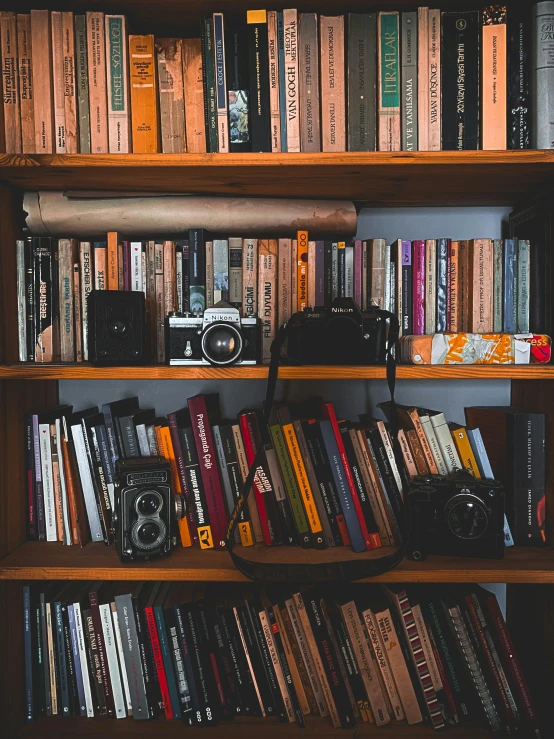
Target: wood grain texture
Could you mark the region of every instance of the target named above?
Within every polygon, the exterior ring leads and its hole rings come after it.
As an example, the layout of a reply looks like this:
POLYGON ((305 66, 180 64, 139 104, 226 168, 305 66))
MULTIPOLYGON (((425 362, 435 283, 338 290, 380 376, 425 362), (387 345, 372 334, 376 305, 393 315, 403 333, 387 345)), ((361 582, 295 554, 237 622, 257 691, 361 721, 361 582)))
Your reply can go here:
MULTIPOLYGON (((121 563, 114 548, 92 543, 81 549, 75 546, 65 547, 60 543, 27 541, 0 561, 0 580, 122 580, 211 581, 244 582, 249 580, 236 569, 227 553, 223 551, 178 548, 167 560, 154 562, 144 566, 121 563)), ((504 560, 467 559, 452 557, 430 557, 424 564, 405 560, 395 569, 381 576, 372 578, 371 582, 467 582, 554 583, 554 552, 550 549, 515 548, 506 551, 504 560)), ((313 563, 357 559, 361 556, 375 558, 391 551, 389 549, 375 550, 363 555, 357 554, 349 548, 339 548, 322 552, 291 547, 268 547, 257 545, 246 550, 238 546, 235 550, 253 561, 287 563, 313 563)))
MULTIPOLYGON (((181 380, 186 379, 225 380, 266 379, 268 375, 268 366, 252 366, 220 368, 207 366, 185 367, 158 365, 139 367, 97 367, 87 363, 71 364, 53 364, 17 363, 0 366, 0 379, 43 380, 73 379, 77 380, 152 379, 181 380)), ((539 380, 554 379, 554 365, 439 366, 397 365, 396 379, 459 380, 483 380, 502 379, 539 380)), ((384 366, 280 366, 278 378, 305 380, 335 380, 386 379, 386 370, 384 366)))
POLYGON ((544 185, 554 177, 554 151, 523 150, 498 152, 383 152, 236 154, 18 155, 0 155, 0 178, 26 189, 103 190, 109 177, 110 190, 177 192, 181 191, 247 195, 328 198, 341 197, 369 203, 373 206, 448 205, 503 205, 516 203, 525 194, 544 185))

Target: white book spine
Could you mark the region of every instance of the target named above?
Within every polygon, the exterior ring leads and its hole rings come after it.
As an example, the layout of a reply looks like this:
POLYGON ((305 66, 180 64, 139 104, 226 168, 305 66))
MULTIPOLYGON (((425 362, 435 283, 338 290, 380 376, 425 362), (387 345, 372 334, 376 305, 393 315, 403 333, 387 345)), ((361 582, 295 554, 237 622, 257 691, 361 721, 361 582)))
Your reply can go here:
POLYGON ((282 698, 287 717, 289 722, 294 722, 296 718, 287 684, 285 678, 281 664, 279 660, 268 617, 266 611, 262 610, 258 614, 267 645, 270 658, 272 662, 282 698))
POLYGON ((258 239, 244 239, 243 244, 243 273, 242 271, 243 285, 242 316, 247 317, 255 316, 258 312, 257 289, 258 261, 258 239))
POLYGON ((136 431, 139 447, 140 453, 142 457, 147 457, 151 456, 151 453, 145 424, 138 424, 136 427, 136 431))
POLYGON ((213 244, 213 295, 214 305, 222 300, 228 302, 229 290, 229 247, 228 240, 224 239, 214 239, 213 244))
POLYGON ((83 360, 88 361, 88 303, 87 298, 93 287, 92 282, 93 271, 92 266, 91 242, 81 242, 79 246, 80 256, 81 278, 81 307, 82 329, 83 360))
POLYGON ((177 310, 182 312, 183 308, 183 264, 182 251, 177 249, 175 256, 175 272, 176 288, 177 310))
POLYGON ((396 461, 390 437, 388 431, 383 422, 380 422, 380 431, 384 446, 398 490, 402 494, 403 489, 402 482, 396 461))
POLYGON ((81 484, 92 541, 104 541, 91 475, 82 428, 79 424, 71 427, 73 440, 81 484))
POLYGON ((56 445, 58 450, 60 483, 62 498, 62 516, 65 535, 65 540, 67 544, 73 544, 70 520, 69 504, 63 459, 63 454, 64 454, 61 443, 62 435, 60 419, 56 419, 55 425, 56 437, 56 445))
POLYGON ((149 446, 150 450, 150 456, 157 456, 159 451, 155 432, 155 428, 152 424, 146 427, 146 432, 149 446))
POLYGON ((121 633, 119 625, 119 620, 115 603, 110 604, 118 656, 121 675, 122 677, 125 696, 125 700, 127 707, 127 715, 132 716, 132 706, 127 673, 125 666, 123 647, 121 637, 121 633))
POLYGON ((384 251, 384 266, 385 270, 384 283, 384 300, 383 307, 385 310, 389 310, 390 302, 390 274, 391 258, 390 260, 391 252, 390 245, 385 244, 384 251))
POLYGON ((404 713, 388 657, 382 643, 377 622, 371 610, 367 609, 362 613, 370 640, 371 645, 374 651, 389 698, 393 709, 394 717, 398 720, 404 719, 404 713))
POLYGON ((143 290, 142 281, 142 246, 141 242, 131 242, 131 287, 132 291, 137 291, 139 292, 143 290))
POLYGON ((436 464, 440 475, 447 475, 449 471, 444 459, 434 428, 430 420, 429 416, 420 415, 420 420, 436 464))
MULTIPOLYGON (((350 245, 345 247, 345 297, 354 298, 354 247, 350 245)), ((390 258, 389 260, 389 266, 390 264, 390 258)))
POLYGON ((45 514, 46 536, 46 541, 57 541, 54 483, 53 476, 50 440, 50 429, 49 424, 39 424, 40 452, 45 514))
POLYGON ((434 429, 436 438, 440 447, 445 464, 449 473, 462 468, 461 462, 455 446, 448 426, 444 414, 440 413, 430 417, 432 425, 434 429))
POLYGON ((25 242, 19 239, 16 243, 17 277, 17 293, 18 315, 18 331, 19 353, 19 361, 24 362, 27 360, 26 323, 26 306, 25 283, 25 267, 24 252, 25 242))
POLYGON ((111 616, 111 612, 110 603, 99 605, 102 628, 107 659, 116 715, 116 718, 125 718, 127 714, 121 682, 114 631, 111 616))

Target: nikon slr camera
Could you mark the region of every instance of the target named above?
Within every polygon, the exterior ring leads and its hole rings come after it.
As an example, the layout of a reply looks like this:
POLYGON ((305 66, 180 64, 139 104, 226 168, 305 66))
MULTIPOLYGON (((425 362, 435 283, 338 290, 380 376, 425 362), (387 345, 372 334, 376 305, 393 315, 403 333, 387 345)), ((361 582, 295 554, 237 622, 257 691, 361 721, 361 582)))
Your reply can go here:
POLYGON ((241 317, 238 310, 225 302, 221 301, 212 308, 206 310, 202 316, 197 316, 187 313, 172 313, 167 318, 167 356, 170 365, 204 365, 227 366, 233 364, 255 365, 259 363, 260 343, 260 325, 257 317, 241 317))
POLYGON ((407 554, 411 560, 424 560, 428 554, 434 554, 484 558, 504 558, 504 491, 501 483, 491 479, 476 479, 464 469, 446 477, 434 475, 413 478, 408 498, 411 520, 411 530, 407 554))
POLYGON ((115 495, 114 512, 112 518, 112 531, 115 541, 116 549, 122 561, 146 561, 169 555, 177 543, 177 522, 185 516, 183 497, 172 492, 171 483, 171 470, 169 465, 162 457, 119 459, 116 464, 115 495))

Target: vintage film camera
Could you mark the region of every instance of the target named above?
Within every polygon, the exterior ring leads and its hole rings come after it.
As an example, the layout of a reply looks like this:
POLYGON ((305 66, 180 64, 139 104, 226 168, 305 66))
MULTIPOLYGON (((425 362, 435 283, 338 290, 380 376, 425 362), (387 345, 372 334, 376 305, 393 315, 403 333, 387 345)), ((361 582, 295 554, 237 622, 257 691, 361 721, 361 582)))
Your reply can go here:
POLYGON ((227 366, 233 364, 253 365, 259 363, 260 341, 260 325, 257 317, 241 317, 238 310, 224 301, 220 301, 213 308, 207 309, 201 317, 189 314, 172 313, 167 318, 167 356, 170 365, 204 365, 227 366))
POLYGON ((170 465, 161 457, 119 459, 116 464, 115 503, 112 519, 112 531, 115 541, 116 549, 122 561, 145 561, 169 555, 176 545, 177 535, 177 523, 185 514, 183 497, 172 493, 170 465))
POLYGON ((286 359, 299 364, 322 365, 380 365, 386 363, 387 314, 376 306, 362 311, 351 298, 336 298, 329 308, 318 307, 306 309, 293 315, 287 324, 288 340, 286 359))
POLYGON ((436 475, 413 478, 408 498, 411 520, 411 531, 407 554, 410 559, 423 560, 430 554, 486 558, 504 558, 504 492, 502 484, 498 481, 489 479, 476 479, 464 469, 446 477, 436 475))
POLYGON ((88 345, 89 361, 99 366, 120 365, 144 365, 147 360, 147 344, 145 310, 145 299, 143 291, 117 291, 95 290, 90 292, 87 299, 88 321, 88 345))

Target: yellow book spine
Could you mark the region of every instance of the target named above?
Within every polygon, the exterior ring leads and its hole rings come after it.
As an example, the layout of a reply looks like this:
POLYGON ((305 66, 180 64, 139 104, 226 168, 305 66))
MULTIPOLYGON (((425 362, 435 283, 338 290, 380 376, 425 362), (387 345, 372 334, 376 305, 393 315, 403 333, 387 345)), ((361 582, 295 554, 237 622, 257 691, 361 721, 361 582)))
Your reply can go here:
POLYGON ((130 79, 132 121, 132 145, 134 153, 158 153, 157 89, 154 48, 154 36, 150 35, 142 36, 130 35, 129 41, 130 79))
POLYGON ((108 232, 107 237, 107 289, 111 291, 118 290, 119 288, 119 268, 118 249, 120 240, 118 232, 108 232))
POLYGON ((311 532, 315 534, 322 532, 322 525, 318 514, 302 457, 300 451, 295 431, 292 424, 287 424, 283 426, 283 431, 300 492, 302 497, 311 532))
POLYGON ((475 457, 473 453, 469 439, 465 427, 460 427, 451 431, 452 436, 458 452, 463 468, 468 470, 477 480, 481 477, 475 457))
MULTIPOLYGON (((169 427, 166 426, 156 427, 156 434, 158 438, 158 443, 160 455, 164 457, 170 464, 173 488, 176 493, 182 494, 182 490, 179 476, 169 427)), ((187 547, 192 546, 192 540, 186 516, 178 522, 182 546, 187 547)))
POLYGON ((297 311, 302 311, 307 307, 308 301, 308 258, 309 244, 307 231, 297 231, 297 311))

